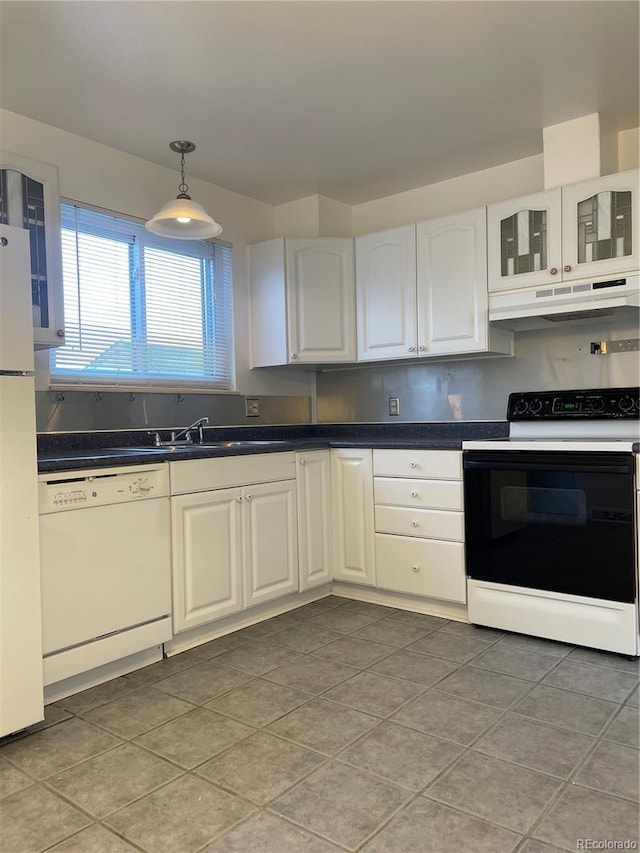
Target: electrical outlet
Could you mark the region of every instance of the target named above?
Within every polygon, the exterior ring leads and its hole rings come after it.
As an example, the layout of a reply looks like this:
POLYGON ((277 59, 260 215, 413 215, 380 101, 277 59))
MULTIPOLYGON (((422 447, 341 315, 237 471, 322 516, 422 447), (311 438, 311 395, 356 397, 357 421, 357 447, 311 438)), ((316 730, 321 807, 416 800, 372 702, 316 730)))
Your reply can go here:
POLYGON ((389 416, 399 416, 400 410, 399 397, 389 397, 389 416))
POLYGON ((246 417, 258 417, 260 413, 259 410, 259 398, 245 398, 245 413, 246 417))

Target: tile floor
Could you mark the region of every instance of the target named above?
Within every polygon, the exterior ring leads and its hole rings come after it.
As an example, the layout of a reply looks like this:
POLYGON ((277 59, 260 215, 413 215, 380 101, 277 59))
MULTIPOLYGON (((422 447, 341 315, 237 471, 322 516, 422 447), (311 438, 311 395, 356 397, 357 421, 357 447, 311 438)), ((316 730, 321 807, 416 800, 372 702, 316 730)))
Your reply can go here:
POLYGON ((346 850, 370 853, 553 853, 589 849, 589 841, 638 843, 639 753, 638 663, 624 658, 335 597, 329 597, 48 706, 46 722, 0 746, 0 852, 55 851, 62 853, 123 853, 137 849, 153 853, 327 853, 346 850))

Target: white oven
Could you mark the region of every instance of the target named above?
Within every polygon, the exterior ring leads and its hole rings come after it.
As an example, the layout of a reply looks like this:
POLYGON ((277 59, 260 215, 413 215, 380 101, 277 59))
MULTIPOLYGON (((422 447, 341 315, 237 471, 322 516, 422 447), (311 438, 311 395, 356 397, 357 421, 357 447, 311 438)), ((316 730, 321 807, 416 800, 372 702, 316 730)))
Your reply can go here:
POLYGON ((635 460, 632 444, 640 439, 638 388, 510 395, 508 415, 511 425, 510 440, 463 442, 467 587, 470 622, 482 624, 634 656, 638 655, 638 554, 635 503, 635 460))
POLYGON ((44 684, 50 685, 163 643, 171 637, 170 525, 167 464, 161 464, 43 474, 39 475, 39 490, 44 684))

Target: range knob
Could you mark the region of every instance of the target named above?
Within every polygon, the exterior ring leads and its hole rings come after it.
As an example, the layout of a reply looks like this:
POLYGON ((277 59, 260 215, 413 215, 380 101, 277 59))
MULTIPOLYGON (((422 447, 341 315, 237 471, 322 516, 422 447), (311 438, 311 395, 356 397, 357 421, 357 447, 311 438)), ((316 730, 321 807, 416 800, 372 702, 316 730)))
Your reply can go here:
POLYGON ((632 410, 634 406, 634 401, 632 397, 628 395, 624 395, 618 402, 619 409, 623 412, 627 412, 632 410))
POLYGON ((542 401, 538 398, 534 398, 529 404, 529 412, 534 415, 539 413, 542 409, 542 401))
POLYGON ((604 401, 602 397, 593 397, 588 399, 588 409, 590 412, 597 413, 604 411, 605 406, 604 401))
POLYGON ((526 413, 528 406, 526 400, 520 398, 515 404, 514 410, 515 414, 520 415, 526 413))

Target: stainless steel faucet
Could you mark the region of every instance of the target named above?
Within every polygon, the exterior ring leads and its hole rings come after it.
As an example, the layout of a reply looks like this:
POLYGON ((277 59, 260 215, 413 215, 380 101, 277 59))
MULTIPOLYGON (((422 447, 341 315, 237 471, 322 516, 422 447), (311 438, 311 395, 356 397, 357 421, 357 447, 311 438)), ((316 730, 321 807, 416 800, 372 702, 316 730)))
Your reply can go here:
POLYGON ((203 425, 209 423, 209 418, 205 416, 200 418, 193 423, 178 432, 171 432, 171 439, 168 441, 161 441, 159 435, 156 431, 154 442, 155 446, 165 446, 169 445, 182 444, 186 445, 193 444, 193 440, 191 436, 191 431, 197 428, 199 435, 199 443, 203 443, 204 438, 203 431, 203 425))

